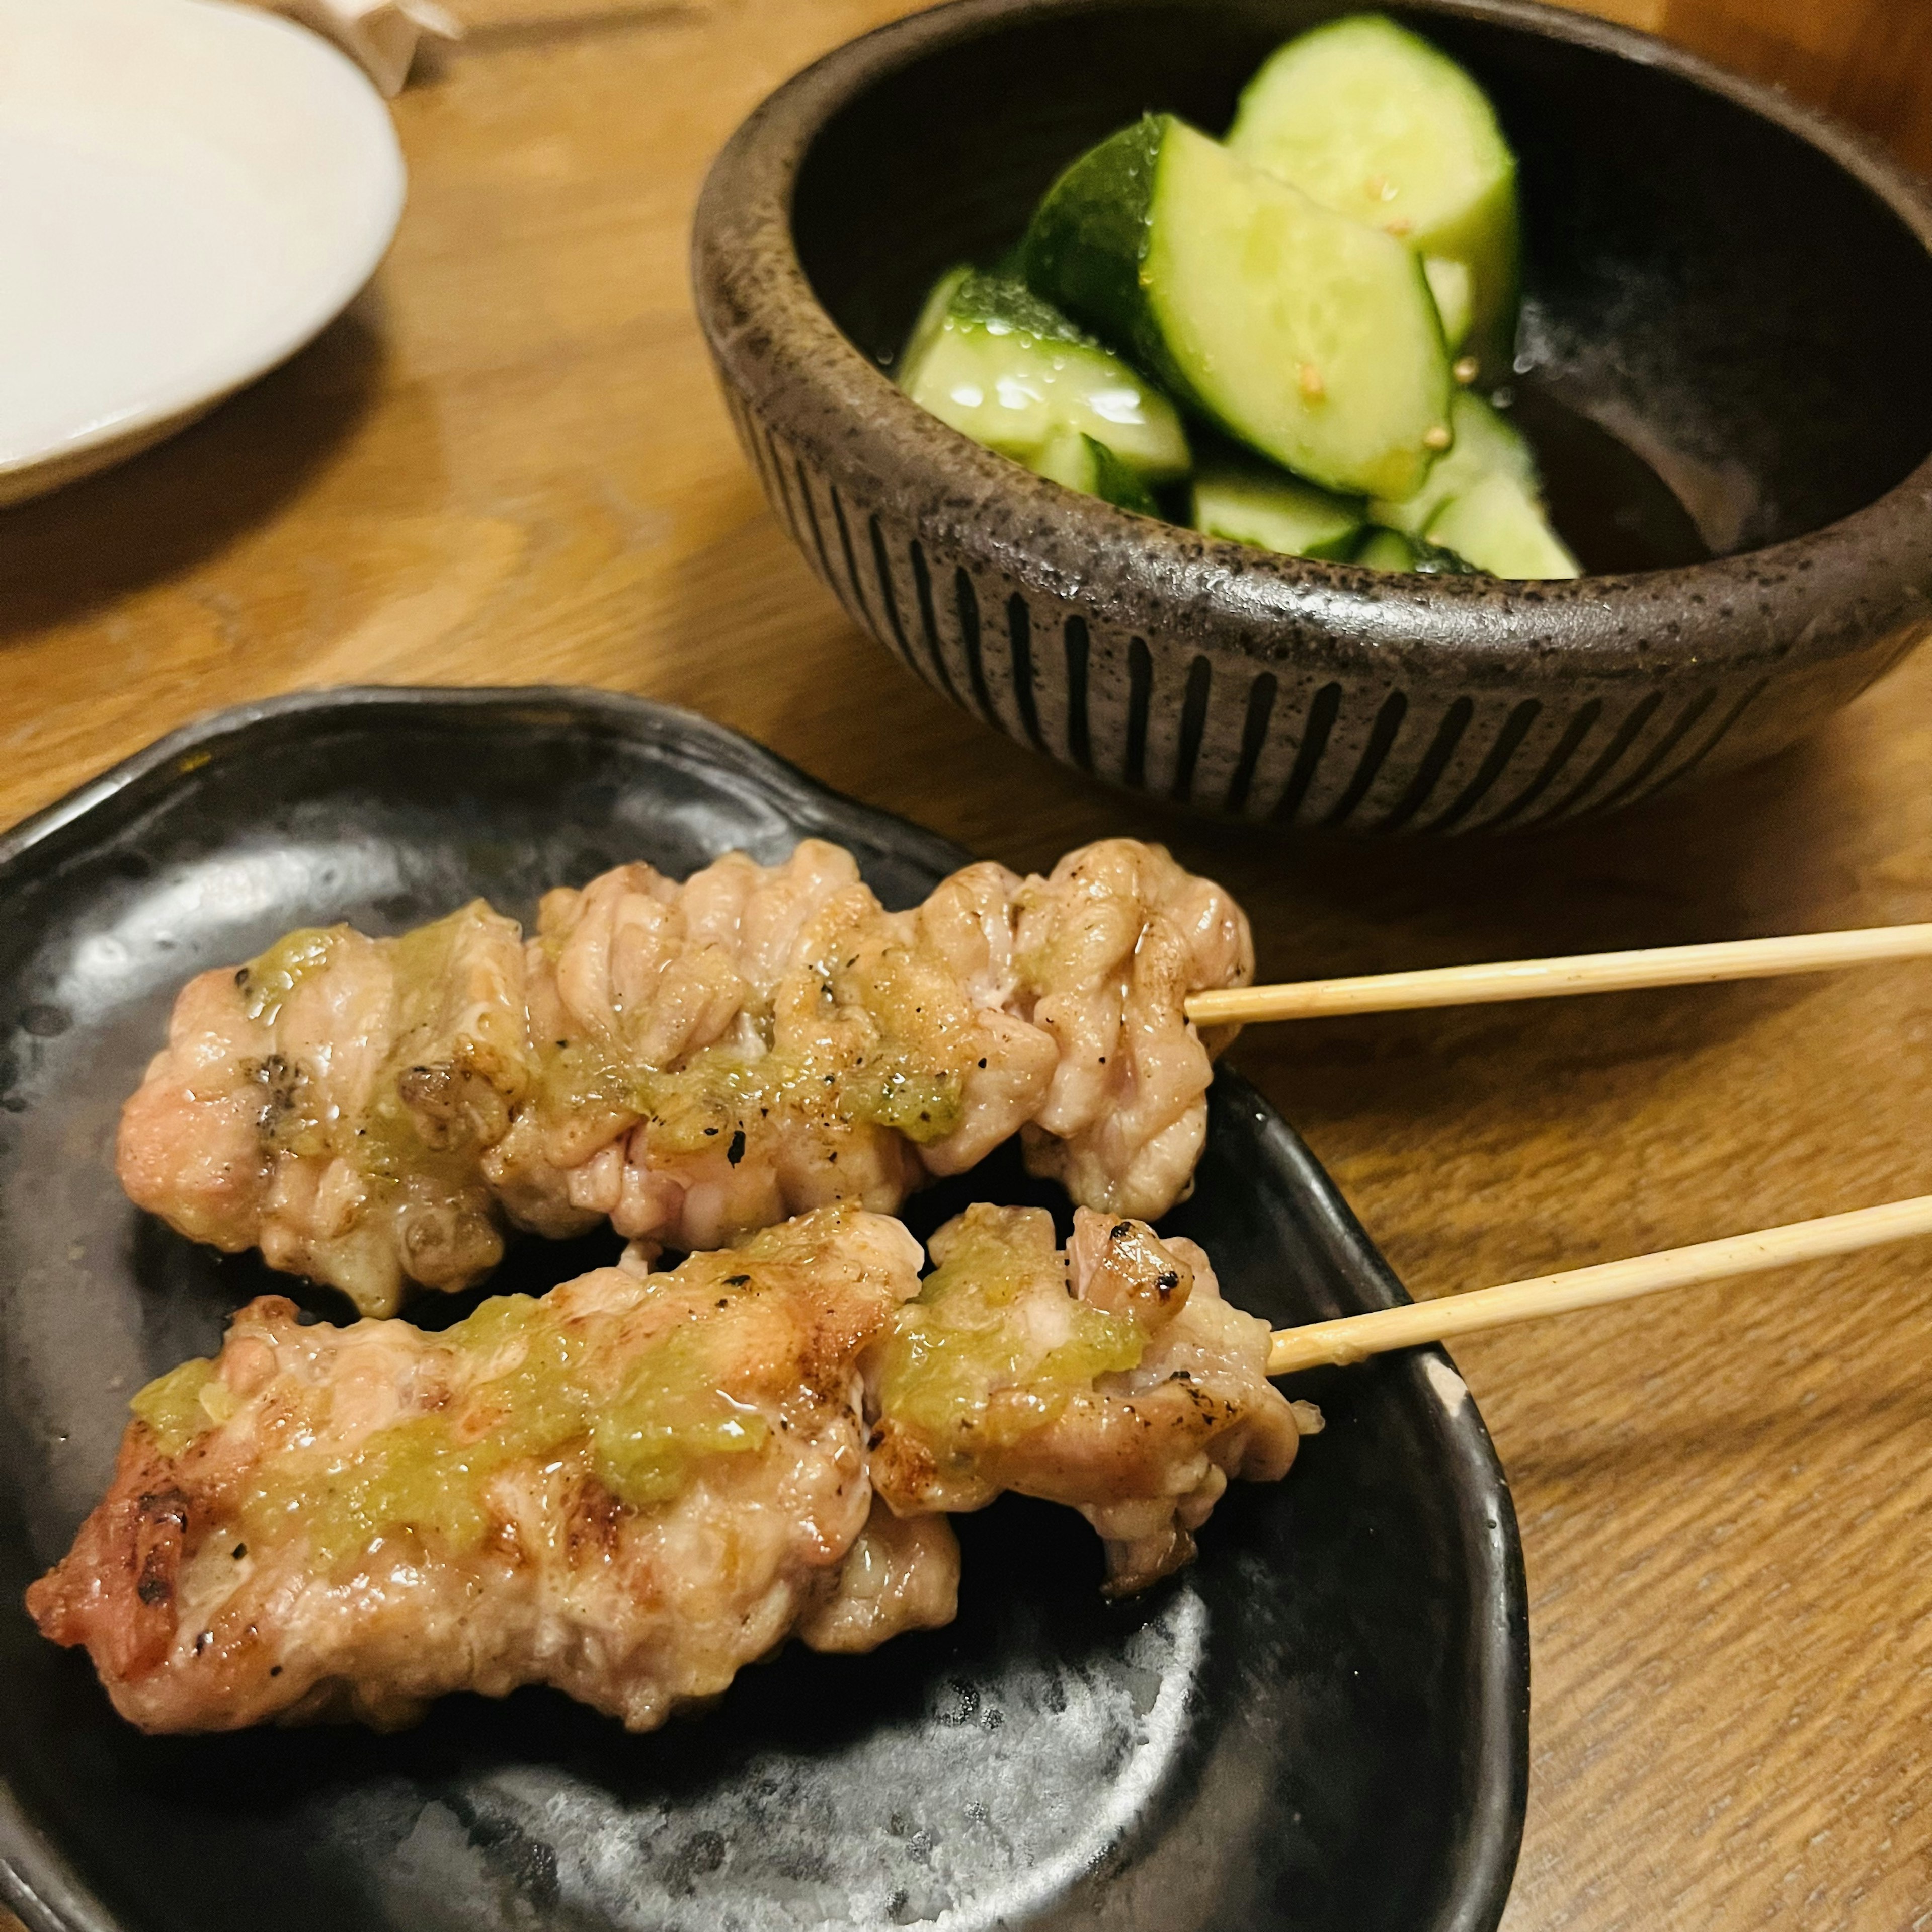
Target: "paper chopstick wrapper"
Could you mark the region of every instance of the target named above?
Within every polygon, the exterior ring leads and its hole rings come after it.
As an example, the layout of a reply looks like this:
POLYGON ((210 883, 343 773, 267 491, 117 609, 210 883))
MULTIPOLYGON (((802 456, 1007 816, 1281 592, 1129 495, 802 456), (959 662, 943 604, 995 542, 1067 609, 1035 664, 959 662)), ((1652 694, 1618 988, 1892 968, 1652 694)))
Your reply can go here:
POLYGON ((266 0, 273 10, 298 21, 335 42, 366 70, 385 98, 393 98, 404 86, 419 44, 424 35, 451 41, 462 38, 462 26, 433 0, 266 0))

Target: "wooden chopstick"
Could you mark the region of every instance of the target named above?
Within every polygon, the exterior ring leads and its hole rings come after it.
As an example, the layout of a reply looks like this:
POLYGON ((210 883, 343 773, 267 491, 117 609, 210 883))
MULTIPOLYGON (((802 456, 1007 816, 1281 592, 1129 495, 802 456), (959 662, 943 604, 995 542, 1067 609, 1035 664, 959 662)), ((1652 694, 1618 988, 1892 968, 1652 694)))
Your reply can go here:
POLYGON ((1795 974, 1932 956, 1932 922, 1840 932, 1464 966, 1196 993, 1185 1002, 1187 1018, 1207 1026, 1524 1000, 1795 974))
POLYGON ((1852 1252, 1932 1233, 1932 1196, 1923 1196, 1646 1256, 1275 1332, 1267 1372, 1276 1376, 1315 1366, 1352 1364, 1372 1354, 1432 1343, 1494 1328, 1852 1252))

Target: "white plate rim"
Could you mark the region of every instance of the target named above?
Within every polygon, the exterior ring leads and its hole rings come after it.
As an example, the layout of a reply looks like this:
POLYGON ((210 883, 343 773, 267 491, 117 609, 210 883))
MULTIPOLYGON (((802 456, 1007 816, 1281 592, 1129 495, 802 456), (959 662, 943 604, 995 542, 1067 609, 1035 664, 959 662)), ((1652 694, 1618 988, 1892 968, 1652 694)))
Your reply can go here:
POLYGON ((196 365, 138 404, 60 436, 25 454, 0 459, 0 506, 76 478, 117 458, 146 449, 286 361, 310 343, 345 310, 371 280, 394 237, 406 202, 407 169, 388 110, 372 84, 348 56, 313 31, 262 9, 222 0, 170 0, 170 4, 224 17, 238 33, 258 33, 299 45, 345 100, 358 100, 350 114, 364 112, 373 150, 382 153, 380 191, 371 197, 367 224, 354 248, 344 248, 338 272, 319 284, 314 298, 242 352, 196 365))

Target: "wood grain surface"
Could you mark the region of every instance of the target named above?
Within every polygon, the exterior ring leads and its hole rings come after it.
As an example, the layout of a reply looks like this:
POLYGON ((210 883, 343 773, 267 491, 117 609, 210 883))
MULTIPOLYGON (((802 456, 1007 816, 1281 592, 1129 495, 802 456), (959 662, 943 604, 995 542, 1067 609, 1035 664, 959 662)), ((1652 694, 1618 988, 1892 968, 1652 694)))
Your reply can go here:
MULTIPOLYGON (((1554 838, 1431 851, 1280 842, 1192 823, 1102 793, 962 718, 853 631, 780 534, 734 447, 689 310, 683 241, 706 160, 755 100, 811 56, 904 7, 881 0, 451 0, 474 31, 394 104, 412 182, 400 238, 372 290, 308 352, 164 448, 0 520, 0 818, 16 818, 192 714, 260 694, 340 682, 590 682, 693 706, 749 733, 832 784, 1024 868, 1104 832, 1161 837, 1242 896, 1269 976, 1329 975, 1932 917, 1932 655, 1909 664, 1792 754, 1692 796, 1554 838)), ((1510 1472, 1528 1558, 1534 1646, 1533 1793, 1509 1932, 1748 1927, 1904 1928, 1932 1924, 1932 1247, 1918 1246, 1469 1341, 1456 1351, 1510 1472)), ((1306 1024, 1248 1034, 1235 1053, 1311 1141, 1413 1290, 1428 1295, 1932 1190, 1932 970, 1905 964, 1832 978, 1306 1024)), ((1932 6, 1925 0, 1604 0, 1603 9, 1832 104, 1932 167, 1932 6)))

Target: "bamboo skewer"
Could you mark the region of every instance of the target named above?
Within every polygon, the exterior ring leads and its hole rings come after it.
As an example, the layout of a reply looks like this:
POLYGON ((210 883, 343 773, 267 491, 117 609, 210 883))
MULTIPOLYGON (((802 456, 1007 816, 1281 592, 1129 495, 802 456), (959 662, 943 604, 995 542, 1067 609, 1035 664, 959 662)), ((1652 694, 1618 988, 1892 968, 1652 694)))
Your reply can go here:
POLYGON ((1348 1365, 1376 1354, 1432 1343, 1487 1329, 1839 1255, 1932 1233, 1932 1195, 1610 1263, 1275 1332, 1267 1372, 1272 1377, 1318 1366, 1348 1365))
POLYGON ((1202 992, 1186 1000, 1186 1017, 1201 1025, 1219 1025, 1498 1002, 1797 974, 1932 956, 1932 922, 1840 932, 1448 968, 1202 992))

